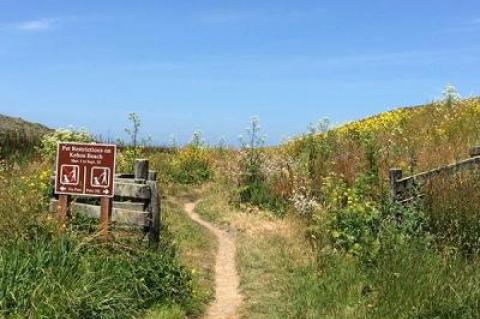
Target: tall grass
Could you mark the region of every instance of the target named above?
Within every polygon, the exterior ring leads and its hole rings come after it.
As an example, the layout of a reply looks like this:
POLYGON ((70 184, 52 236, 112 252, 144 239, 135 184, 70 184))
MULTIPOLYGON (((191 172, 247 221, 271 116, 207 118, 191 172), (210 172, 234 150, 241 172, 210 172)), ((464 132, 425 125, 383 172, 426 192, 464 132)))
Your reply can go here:
POLYGON ((130 318, 157 303, 175 303, 184 304, 189 302, 190 294, 190 278, 168 253, 141 251, 109 251, 103 247, 85 245, 73 238, 38 237, 27 241, 18 242, 0 248, 0 267, 2 274, 0 282, 0 313, 6 316, 45 318, 130 318))
POLYGON ((480 252, 480 241, 478 240, 480 232, 480 223, 478 222, 480 218, 480 174, 477 170, 449 175, 443 174, 432 179, 423 189, 426 195, 425 199, 426 211, 429 212, 430 230, 435 236, 437 243, 442 246, 457 250, 465 255, 474 256, 480 252))
POLYGON ((155 305, 172 305, 171 309, 181 308, 189 311, 196 307, 193 292, 191 273, 178 263, 176 254, 168 233, 162 232, 162 243, 158 250, 147 250, 137 243, 126 241, 113 241, 107 244, 98 243, 90 233, 96 229, 74 224, 65 235, 58 235, 56 220, 46 212, 48 185, 50 173, 49 168, 40 163, 32 163, 26 166, 21 166, 4 162, 0 170, 0 233, 2 237, 0 244, 0 317, 15 318, 128 318, 137 317, 155 305))
POLYGON ((359 265, 355 259, 334 255, 322 257, 323 264, 319 273, 306 269, 302 273, 297 270, 295 278, 288 287, 291 300, 291 318, 363 318, 376 319, 391 318, 468 319, 478 318, 480 314, 480 289, 479 285, 480 275, 477 262, 473 263, 455 256, 443 255, 420 244, 412 242, 406 245, 391 247, 389 251, 381 255, 377 263, 366 268, 359 265))
POLYGON ((394 245, 378 258, 378 264, 368 271, 371 287, 372 308, 370 312, 372 318, 478 318, 480 314, 479 302, 480 292, 478 262, 471 262, 457 255, 445 254, 427 247, 421 242, 411 242, 405 245, 394 245))
POLYGON ((13 131, 7 131, 0 134, 0 159, 8 159, 12 160, 25 162, 31 158, 36 155, 35 147, 39 146, 41 142, 41 136, 36 136, 27 134, 27 132, 23 130, 15 130, 13 131))

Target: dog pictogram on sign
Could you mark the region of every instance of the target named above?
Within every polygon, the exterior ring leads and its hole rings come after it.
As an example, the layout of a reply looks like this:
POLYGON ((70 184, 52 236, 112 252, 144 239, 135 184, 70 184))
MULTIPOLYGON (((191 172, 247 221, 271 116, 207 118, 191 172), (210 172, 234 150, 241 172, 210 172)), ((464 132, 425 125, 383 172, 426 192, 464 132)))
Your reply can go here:
POLYGON ((91 186, 94 187, 108 188, 110 184, 110 179, 109 181, 110 173, 110 169, 107 167, 92 167, 91 172, 91 186))

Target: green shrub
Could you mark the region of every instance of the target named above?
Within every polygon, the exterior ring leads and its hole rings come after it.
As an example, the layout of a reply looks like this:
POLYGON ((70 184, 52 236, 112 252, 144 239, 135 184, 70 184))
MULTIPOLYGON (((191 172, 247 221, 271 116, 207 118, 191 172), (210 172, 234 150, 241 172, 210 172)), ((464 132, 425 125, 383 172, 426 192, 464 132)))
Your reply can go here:
POLYGON ((57 144, 60 142, 70 142, 89 143, 94 142, 94 138, 85 130, 66 129, 58 129, 51 133, 46 135, 42 138, 40 147, 39 148, 40 153, 43 159, 50 161, 54 159, 57 149, 57 144))
POLYGON ((212 172, 210 166, 210 162, 207 150, 191 146, 187 146, 178 151, 178 152, 174 157, 171 163, 170 172, 171 179, 176 182, 187 184, 194 184, 201 183, 208 180, 212 177, 212 172))
MULTIPOLYGON (((328 119, 324 118, 314 125, 313 124, 309 125, 307 134, 303 135, 303 138, 300 140, 301 146, 295 153, 301 174, 305 176, 308 179, 309 185, 318 185, 322 183, 323 178, 331 165, 331 157, 336 149, 336 133, 328 119)), ((316 195, 320 195, 317 188, 312 188, 310 191, 316 195)))
POLYGON ((202 139, 200 132, 195 132, 190 143, 178 151, 173 158, 170 165, 169 174, 173 181, 185 184, 197 184, 210 180, 213 174, 212 167, 212 162, 209 151, 206 147, 205 143, 202 139))
POLYGON ((139 147, 127 146, 117 150, 116 165, 116 171, 121 173, 130 174, 134 174, 134 168, 135 160, 138 159, 145 158, 144 148, 140 146, 139 147))
POLYGON ((404 206, 384 201, 374 201, 370 195, 370 185, 367 178, 359 178, 351 188, 338 176, 332 175, 325 178, 321 189, 323 196, 323 207, 316 210, 311 218, 309 230, 310 236, 320 241, 316 246, 322 248, 325 244, 359 257, 364 261, 370 262, 374 260, 382 248, 381 235, 383 231, 393 231, 399 243, 418 237, 429 238, 427 220, 426 216, 418 206, 404 206))
MULTIPOLYGON (((274 195, 269 186, 270 186, 269 182, 259 173, 246 170, 242 175, 242 183, 238 189, 238 198, 240 203, 246 203, 265 209, 271 210, 278 215, 283 216, 287 210, 287 203, 284 199, 274 195)), ((251 169, 255 169, 255 167, 251 167, 251 169)))
POLYGON ((171 171, 172 169, 171 163, 176 154, 170 151, 159 151, 148 155, 149 160, 151 169, 157 171, 157 181, 162 184, 169 183, 172 179, 171 171))
POLYGON ((245 203, 257 206, 262 208, 271 210, 282 215, 286 212, 286 200, 275 195, 271 187, 273 184, 269 182, 267 175, 264 171, 265 155, 263 148, 264 144, 264 138, 261 134, 260 120, 256 117, 251 118, 250 126, 246 130, 246 137, 241 136, 240 141, 242 145, 242 149, 240 153, 240 171, 239 186, 237 192, 239 203, 245 203))

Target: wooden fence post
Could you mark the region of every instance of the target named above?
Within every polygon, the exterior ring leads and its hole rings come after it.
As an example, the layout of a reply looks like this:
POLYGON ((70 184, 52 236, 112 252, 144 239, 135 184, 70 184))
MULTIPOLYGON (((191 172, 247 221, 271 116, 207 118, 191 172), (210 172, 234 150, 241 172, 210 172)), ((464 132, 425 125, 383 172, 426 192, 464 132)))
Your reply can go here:
POLYGON ((149 205, 148 210, 150 213, 150 222, 148 232, 149 230, 149 243, 150 247, 157 247, 159 240, 161 224, 160 217, 160 199, 157 186, 157 171, 149 171, 147 184, 150 186, 151 192, 150 204, 149 205))
POLYGON ((134 173, 135 179, 141 179, 146 180, 148 179, 149 169, 149 161, 146 159, 136 159, 135 162, 134 173))
POLYGON ((151 170, 149 170, 148 173, 148 180, 153 181, 157 181, 157 171, 151 170))
POLYGON ((390 197, 393 203, 399 199, 399 190, 398 186, 397 181, 402 178, 403 174, 402 170, 398 168, 393 168, 389 170, 390 188, 390 197))

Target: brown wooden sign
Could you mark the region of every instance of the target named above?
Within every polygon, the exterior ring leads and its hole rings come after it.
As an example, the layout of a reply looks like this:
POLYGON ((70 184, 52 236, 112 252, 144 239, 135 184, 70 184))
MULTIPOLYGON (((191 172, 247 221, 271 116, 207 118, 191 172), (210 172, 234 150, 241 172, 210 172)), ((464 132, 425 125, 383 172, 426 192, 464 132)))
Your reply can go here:
POLYGON ((66 143, 60 142, 58 145, 56 166, 55 189, 55 194, 74 195, 82 195, 108 197, 114 197, 114 184, 115 162, 116 146, 111 144, 94 144, 66 143))

